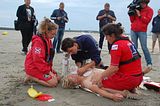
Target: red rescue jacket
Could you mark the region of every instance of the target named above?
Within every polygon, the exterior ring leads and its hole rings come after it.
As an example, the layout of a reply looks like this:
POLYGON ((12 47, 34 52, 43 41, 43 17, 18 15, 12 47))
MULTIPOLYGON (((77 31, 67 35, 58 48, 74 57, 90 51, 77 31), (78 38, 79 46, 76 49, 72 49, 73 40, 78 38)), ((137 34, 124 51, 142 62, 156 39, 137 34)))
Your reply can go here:
MULTIPOLYGON (((32 45, 30 50, 27 54, 25 61, 25 69, 27 74, 32 75, 39 74, 37 73, 47 74, 51 71, 55 73, 57 73, 52 70, 52 61, 48 62, 46 62, 46 46, 44 42, 40 37, 41 36, 34 35, 32 38, 32 45)), ((48 53, 50 53, 50 48, 52 48, 52 45, 51 40, 43 35, 42 35, 45 40, 47 44, 48 49, 48 53)))
POLYGON ((131 26, 131 30, 135 31, 136 32, 146 32, 147 31, 147 27, 152 18, 153 14, 153 12, 152 8, 151 8, 148 6, 146 7, 140 10, 142 11, 140 11, 141 17, 136 16, 138 15, 130 16, 131 26))

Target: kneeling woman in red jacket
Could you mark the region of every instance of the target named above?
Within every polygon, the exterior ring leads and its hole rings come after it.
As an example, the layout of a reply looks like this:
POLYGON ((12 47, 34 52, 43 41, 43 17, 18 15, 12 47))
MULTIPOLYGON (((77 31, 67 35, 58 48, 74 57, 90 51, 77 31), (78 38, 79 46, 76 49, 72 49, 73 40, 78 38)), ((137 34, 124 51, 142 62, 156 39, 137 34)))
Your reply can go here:
POLYGON ((92 79, 92 82, 95 83, 99 83, 101 82, 104 88, 108 91, 112 92, 116 90, 121 91, 126 90, 130 91, 134 91, 137 86, 139 86, 143 78, 143 74, 147 73, 146 70, 143 73, 142 71, 141 57, 139 53, 132 42, 129 39, 129 38, 123 35, 123 30, 121 26, 121 24, 106 24, 108 25, 104 26, 103 32, 106 37, 106 38, 111 45, 112 45, 110 49, 111 60, 109 61, 111 62, 110 65, 103 73, 94 75, 92 79))
POLYGON ((31 80, 39 83, 45 86, 51 87, 55 87, 57 85, 59 78, 57 74, 52 68, 52 63, 54 52, 53 48, 52 50, 52 46, 51 39, 56 35, 57 29, 57 25, 49 20, 50 19, 45 18, 44 21, 42 21, 38 29, 38 34, 32 37, 32 44, 31 48, 26 57, 25 64, 26 77, 25 82, 31 80))

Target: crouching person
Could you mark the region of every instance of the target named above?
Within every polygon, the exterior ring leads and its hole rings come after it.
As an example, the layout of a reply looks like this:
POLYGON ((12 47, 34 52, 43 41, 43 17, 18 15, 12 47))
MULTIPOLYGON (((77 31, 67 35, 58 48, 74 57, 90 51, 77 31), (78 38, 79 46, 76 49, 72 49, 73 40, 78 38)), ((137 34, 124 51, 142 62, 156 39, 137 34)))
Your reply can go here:
POLYGON ((29 81, 30 80, 37 82, 45 86, 52 87, 56 87, 57 84, 59 79, 60 79, 56 72, 52 69, 52 61, 54 56, 54 52, 52 48, 52 44, 51 39, 56 35, 57 29, 57 25, 49 20, 48 18, 45 18, 40 24, 39 26, 37 35, 33 36, 32 39, 32 43, 31 48, 26 57, 25 61, 25 65, 26 77, 25 82, 29 81))
POLYGON ((75 63, 78 67, 79 68, 77 72, 79 73, 77 74, 82 76, 85 72, 87 72, 88 69, 96 66, 100 68, 104 68, 104 67, 101 60, 100 54, 100 50, 96 41, 91 35, 80 35, 80 36, 73 38, 65 38, 62 42, 62 49, 65 53, 66 52, 71 55, 72 59, 76 62, 75 63), (88 63, 86 63, 86 59, 87 60, 89 59, 92 61, 88 63))
POLYGON ((95 74, 92 78, 92 83, 95 84, 101 82, 105 86, 103 86, 106 90, 111 89, 117 90, 121 91, 126 90, 133 92, 134 92, 136 87, 140 85, 143 79, 143 74, 147 74, 145 73, 149 72, 149 68, 144 70, 142 73, 142 70, 141 57, 139 53, 132 42, 127 37, 123 35, 123 30, 121 26, 121 24, 107 24, 103 29, 103 33, 105 34, 106 38, 112 46, 111 45, 110 52, 111 58, 110 62, 111 62, 109 67, 102 73, 98 74, 95 74), (102 80, 103 78, 103 82, 102 80))

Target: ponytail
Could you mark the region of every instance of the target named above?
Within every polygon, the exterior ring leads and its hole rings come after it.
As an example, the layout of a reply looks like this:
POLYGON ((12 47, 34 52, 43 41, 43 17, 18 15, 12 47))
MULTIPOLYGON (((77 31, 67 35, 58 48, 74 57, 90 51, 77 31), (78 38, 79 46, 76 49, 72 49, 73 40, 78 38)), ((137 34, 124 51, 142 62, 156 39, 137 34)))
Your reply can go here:
POLYGON ((103 34, 107 36, 107 35, 111 36, 113 34, 117 37, 119 37, 123 32, 123 28, 121 26, 123 25, 120 23, 114 24, 113 23, 105 25, 102 29, 102 32, 105 33, 103 34))
POLYGON ((38 28, 38 32, 42 34, 45 34, 47 32, 58 28, 57 24, 54 23, 49 19, 45 17, 44 18, 44 19, 40 24, 38 28))

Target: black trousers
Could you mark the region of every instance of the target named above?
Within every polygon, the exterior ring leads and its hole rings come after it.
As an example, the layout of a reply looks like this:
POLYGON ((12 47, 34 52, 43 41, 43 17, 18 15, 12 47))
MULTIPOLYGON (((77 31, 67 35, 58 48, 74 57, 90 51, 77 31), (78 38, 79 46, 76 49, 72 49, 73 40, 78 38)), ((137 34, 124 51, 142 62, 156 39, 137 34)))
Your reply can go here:
POLYGON ((27 52, 28 50, 28 46, 32 38, 33 34, 33 25, 30 23, 26 23, 22 26, 24 27, 20 30, 22 35, 22 44, 23 48, 22 51, 27 52))
MULTIPOLYGON (((104 40, 105 38, 105 36, 102 32, 101 30, 100 35, 99 42, 99 46, 102 50, 104 40)), ((111 48, 111 43, 110 45, 108 41, 108 48, 109 52, 111 48)))
POLYGON ((103 33, 101 32, 103 31, 100 31, 100 35, 99 42, 99 46, 102 50, 103 42, 105 37, 103 33))

